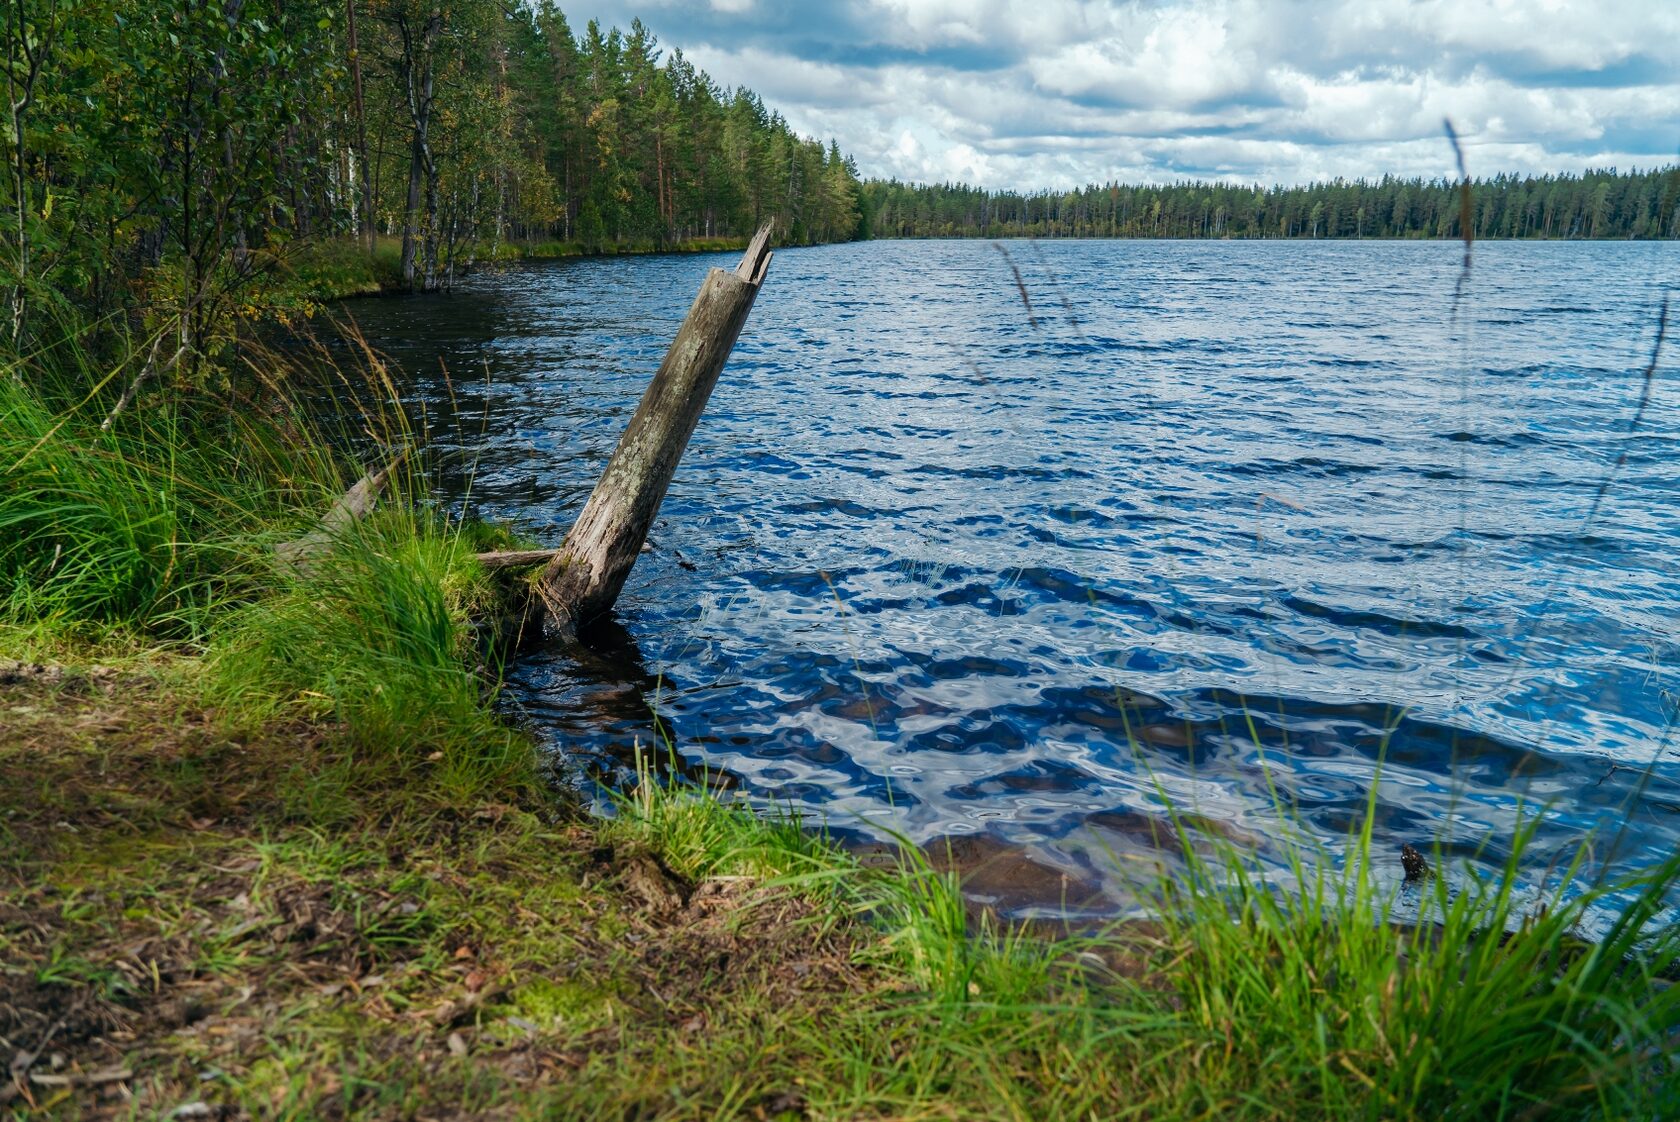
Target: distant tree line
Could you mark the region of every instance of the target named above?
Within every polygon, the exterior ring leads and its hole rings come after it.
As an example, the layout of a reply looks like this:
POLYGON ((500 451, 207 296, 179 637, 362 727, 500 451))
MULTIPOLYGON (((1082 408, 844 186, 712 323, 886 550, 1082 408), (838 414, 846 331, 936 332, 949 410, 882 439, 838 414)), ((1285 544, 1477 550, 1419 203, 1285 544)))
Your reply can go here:
MULTIPOLYGON (((1392 238, 1455 238, 1461 236, 1459 185, 1449 180, 1384 177, 1379 180, 1336 180, 1295 187, 1265 187, 1198 181, 1163 186, 1093 185, 1069 192, 990 191, 960 184, 922 185, 876 180, 865 183, 861 195, 865 226, 871 237, 1392 238)), ((1473 231, 1477 238, 1669 238, 1680 236, 1680 167, 1640 172, 1590 171, 1583 175, 1528 177, 1500 175, 1472 183, 1473 231)))

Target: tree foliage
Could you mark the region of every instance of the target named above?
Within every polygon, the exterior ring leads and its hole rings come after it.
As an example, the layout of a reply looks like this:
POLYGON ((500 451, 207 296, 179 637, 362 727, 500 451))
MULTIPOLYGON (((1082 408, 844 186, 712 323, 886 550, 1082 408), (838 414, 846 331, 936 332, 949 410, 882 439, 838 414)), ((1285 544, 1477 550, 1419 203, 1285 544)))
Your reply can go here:
MULTIPOLYGON (((7 113, 0 204, 0 278, 11 312, 0 333, 15 351, 48 344, 51 322, 96 323, 147 359, 139 377, 203 378, 274 289, 277 269, 298 245, 335 240, 395 257, 394 275, 411 290, 448 288, 461 267, 518 243, 560 243, 583 252, 669 248, 744 237, 770 219, 783 245, 887 236, 1457 237, 1460 218, 1451 181, 1389 178, 1270 188, 1199 182, 1026 193, 860 179, 839 145, 803 138, 748 89, 725 89, 676 50, 666 53, 639 20, 623 32, 590 22, 579 34, 550 0, 0 0, 7 113)), ((1479 237, 1675 237, 1680 169, 1621 174, 1612 169, 1579 176, 1497 177, 1475 184, 1473 219, 1479 237)))
POLYGON ((512 240, 570 242, 588 250, 674 247, 697 238, 739 238, 772 219, 784 244, 852 238, 859 226, 856 168, 833 146, 800 137, 748 89, 725 89, 675 51, 667 55, 640 21, 624 32, 591 23, 577 36, 554 4, 456 0, 4 0, 7 173, 0 184, 0 276, 11 297, 13 345, 24 345, 31 305, 64 301, 85 317, 138 331, 158 364, 190 369, 222 345, 290 247, 322 239, 400 240, 402 281, 416 290, 447 287, 460 267, 512 240))

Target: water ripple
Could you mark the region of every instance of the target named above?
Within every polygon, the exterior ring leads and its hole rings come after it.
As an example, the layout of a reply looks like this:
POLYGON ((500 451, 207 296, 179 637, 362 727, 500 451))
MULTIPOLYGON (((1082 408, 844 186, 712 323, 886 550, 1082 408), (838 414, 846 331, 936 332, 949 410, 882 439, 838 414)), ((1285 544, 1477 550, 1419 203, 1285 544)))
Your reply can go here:
MULTIPOLYGON (((1173 832, 1161 797, 1180 803, 1201 830, 1268 844, 1290 818, 1334 844, 1374 797, 1378 835, 1500 860, 1522 798, 1547 807, 1541 848, 1627 822, 1626 859, 1665 857, 1680 844, 1680 765, 1665 757, 1638 793, 1680 696, 1679 394, 1665 370, 1640 432, 1628 434, 1659 286, 1680 274, 1673 244, 1491 244, 1479 252, 1459 336, 1448 306, 1460 250, 1439 243, 1046 243, 1023 277, 1048 312, 1031 328, 1003 262, 983 244, 894 242, 783 252, 686 457, 613 623, 587 650, 540 651, 513 668, 513 692, 582 782, 621 780, 631 743, 661 744, 756 796, 862 832, 886 825, 919 841, 958 837, 975 853, 1020 852, 991 895, 1040 908, 1076 881, 1099 910, 1119 899, 1119 867, 1173 832), (1618 460, 1622 469, 1590 528, 1586 512, 1618 460)), ((453 298, 351 302, 369 336, 405 363, 435 446, 476 508, 557 541, 590 488, 712 258, 667 257, 557 263, 476 276, 453 298)))

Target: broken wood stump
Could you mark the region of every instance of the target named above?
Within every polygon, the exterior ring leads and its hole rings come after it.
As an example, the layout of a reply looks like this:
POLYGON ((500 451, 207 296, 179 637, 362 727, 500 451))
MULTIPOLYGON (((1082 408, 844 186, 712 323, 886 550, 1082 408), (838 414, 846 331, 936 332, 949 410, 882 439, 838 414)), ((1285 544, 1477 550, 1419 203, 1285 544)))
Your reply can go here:
POLYGON ((538 590, 556 628, 574 631, 611 608, 638 555, 696 425, 752 307, 773 256, 769 249, 770 223, 760 227, 735 271, 712 268, 581 513, 541 576, 538 590))

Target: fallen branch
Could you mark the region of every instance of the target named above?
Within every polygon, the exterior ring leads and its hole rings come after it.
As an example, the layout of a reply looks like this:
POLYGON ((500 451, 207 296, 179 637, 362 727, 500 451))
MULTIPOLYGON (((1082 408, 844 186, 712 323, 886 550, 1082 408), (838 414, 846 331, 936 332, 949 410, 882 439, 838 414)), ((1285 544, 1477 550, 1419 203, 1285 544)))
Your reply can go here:
POLYGON ((546 564, 560 553, 559 549, 539 549, 537 550, 514 550, 485 552, 477 554, 477 560, 485 569, 496 569, 521 567, 546 564))
MULTIPOLYGON (((131 403, 145 382, 153 375, 158 348, 163 338, 161 333, 154 343, 141 370, 112 408, 100 426, 102 432, 109 431, 118 415, 131 403)), ((157 373, 165 373, 172 368, 186 352, 187 348, 184 342, 157 373)))
POLYGON ((306 560, 327 552, 344 530, 365 518, 373 510, 395 471, 407 458, 408 450, 404 449, 385 468, 367 473, 339 498, 322 518, 318 528, 299 538, 275 545, 275 553, 283 565, 299 569, 306 560))

